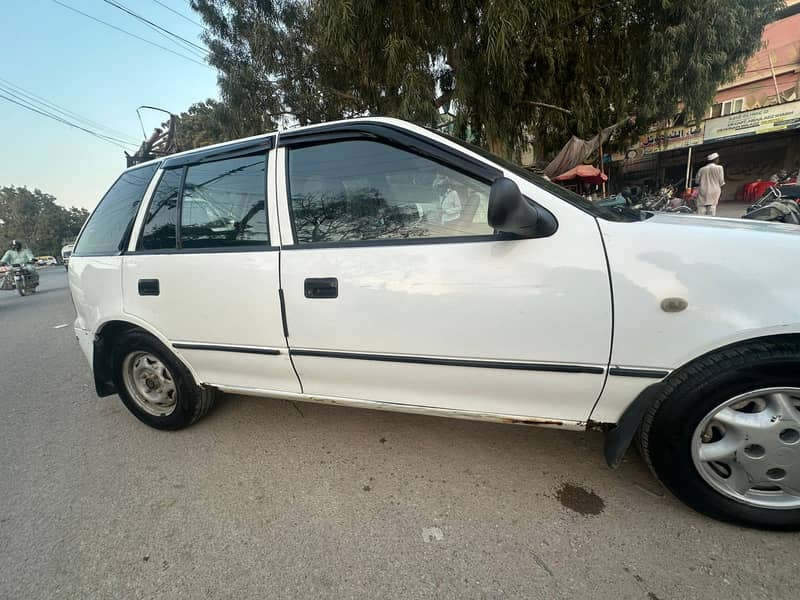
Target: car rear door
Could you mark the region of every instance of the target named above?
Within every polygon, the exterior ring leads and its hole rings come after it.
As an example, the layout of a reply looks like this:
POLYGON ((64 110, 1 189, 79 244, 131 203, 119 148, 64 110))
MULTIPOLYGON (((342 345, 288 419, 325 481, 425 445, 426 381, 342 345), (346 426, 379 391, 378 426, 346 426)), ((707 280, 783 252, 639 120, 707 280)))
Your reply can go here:
POLYGON ((298 392, 299 385, 289 359, 283 329, 279 294, 279 255, 275 219, 267 216, 274 210, 267 192, 267 173, 274 169, 271 137, 166 160, 155 178, 149 203, 140 212, 131 244, 123 262, 123 310, 166 338, 176 353, 183 356, 204 383, 243 390, 252 389, 298 392))
POLYGON ((530 185, 522 192, 546 204, 559 223, 556 233, 537 239, 510 239, 495 235, 486 220, 490 182, 502 171, 417 138, 374 127, 360 133, 351 124, 345 134, 309 132, 281 138, 277 167, 282 248, 282 275, 291 355, 306 394, 448 410, 470 416, 492 413, 513 420, 535 419, 585 422, 604 384, 611 339, 611 297, 604 251, 595 219, 530 185))

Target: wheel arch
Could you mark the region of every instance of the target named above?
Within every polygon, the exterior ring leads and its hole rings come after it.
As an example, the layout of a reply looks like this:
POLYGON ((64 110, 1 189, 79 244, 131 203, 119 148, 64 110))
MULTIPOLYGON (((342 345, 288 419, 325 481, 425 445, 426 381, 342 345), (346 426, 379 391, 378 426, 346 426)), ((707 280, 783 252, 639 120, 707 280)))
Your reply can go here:
POLYGON ((179 354, 175 352, 168 340, 144 324, 124 319, 114 319, 101 323, 96 330, 93 343, 92 364, 96 393, 102 398, 118 392, 113 373, 113 367, 111 357, 113 348, 121 337, 133 331, 144 333, 159 341, 171 354, 174 358, 184 366, 191 375, 197 385, 201 385, 196 373, 186 361, 179 354))
POLYGON ((764 343, 796 343, 800 347, 800 333, 793 332, 789 333, 765 335, 741 340, 715 348, 693 358, 669 373, 667 377, 645 388, 627 407, 614 426, 606 432, 603 451, 605 459, 609 467, 617 468, 624 457, 645 416, 655 402, 659 400, 661 392, 674 377, 697 362, 719 353, 735 348, 764 343))

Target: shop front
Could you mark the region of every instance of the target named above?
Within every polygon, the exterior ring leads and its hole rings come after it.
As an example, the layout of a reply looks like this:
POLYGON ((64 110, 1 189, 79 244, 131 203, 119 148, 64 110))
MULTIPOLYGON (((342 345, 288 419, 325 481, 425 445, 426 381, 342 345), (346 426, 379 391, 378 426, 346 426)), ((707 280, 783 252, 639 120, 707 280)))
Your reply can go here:
POLYGON ((704 164, 707 155, 717 151, 725 171, 727 184, 723 189, 722 201, 750 201, 745 192, 751 182, 768 181, 771 176, 783 170, 796 175, 800 168, 800 101, 796 101, 705 120, 696 125, 655 131, 645 136, 623 153, 613 154, 609 157, 612 189, 616 192, 626 186, 637 186, 653 190, 670 183, 680 188, 692 183, 695 171, 704 164))

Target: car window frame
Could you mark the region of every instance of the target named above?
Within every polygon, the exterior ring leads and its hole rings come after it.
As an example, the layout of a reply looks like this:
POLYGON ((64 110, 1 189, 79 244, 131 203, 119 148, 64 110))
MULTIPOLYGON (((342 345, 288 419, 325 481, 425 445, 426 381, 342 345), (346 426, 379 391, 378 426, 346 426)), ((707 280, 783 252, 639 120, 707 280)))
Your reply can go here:
POLYGON ((145 204, 149 205, 150 196, 148 194, 155 178, 159 171, 160 167, 160 162, 148 162, 135 167, 123 170, 108 189, 83 224, 72 246, 74 246, 69 256, 84 257, 97 257, 118 256, 126 254, 128 248, 134 231, 139 214, 145 204), (124 230, 116 252, 101 252, 75 253, 84 234, 88 225, 108 195, 124 176, 135 171, 152 167, 156 167, 148 182, 143 192, 132 218, 124 230))
POLYGON ((273 138, 269 137, 247 144, 236 144, 232 152, 223 147, 214 149, 215 153, 203 152, 194 153, 189 157, 179 157, 163 163, 158 179, 147 198, 141 222, 138 229, 135 250, 127 253, 137 255, 196 254, 259 252, 278 251, 280 246, 275 246, 271 234, 269 204, 269 169, 270 153, 274 151, 273 138), (264 162, 264 207, 268 239, 264 243, 236 246, 222 246, 202 248, 193 247, 187 248, 179 247, 181 238, 181 227, 185 180, 189 168, 196 165, 204 165, 247 156, 261 156, 264 162), (146 249, 142 248, 142 241, 145 229, 145 222, 162 179, 167 171, 182 170, 177 204, 176 223, 176 248, 146 249))
MULTIPOLYGON (((138 231, 135 251, 142 254, 146 253, 157 252, 161 250, 172 250, 168 248, 158 249, 147 249, 143 248, 143 239, 147 224, 147 218, 150 213, 150 209, 154 200, 159 187, 162 181, 168 172, 181 169, 181 177, 178 189, 178 199, 176 205, 177 214, 176 219, 181 215, 179 213, 182 196, 183 184, 186 172, 186 167, 181 167, 168 169, 162 167, 157 174, 158 176, 151 193, 148 198, 144 212, 143 219, 138 231)), ((177 237, 179 228, 176 223, 176 246, 173 250, 177 250, 177 237)))
POLYGON ((379 134, 375 129, 363 131, 357 129, 340 131, 309 131, 307 135, 286 137, 282 134, 278 141, 278 148, 285 148, 284 171, 285 199, 292 235, 292 244, 281 245, 283 249, 349 248, 356 247, 405 245, 431 245, 451 243, 475 243, 508 240, 504 234, 496 232, 489 234, 360 240, 348 240, 310 243, 298 242, 296 226, 291 204, 290 156, 292 149, 307 147, 316 147, 349 141, 368 141, 385 145, 426 159, 490 186, 496 178, 502 176, 501 170, 469 160, 457 161, 447 160, 446 154, 430 145, 426 146, 421 138, 415 139, 416 143, 412 145, 379 134))

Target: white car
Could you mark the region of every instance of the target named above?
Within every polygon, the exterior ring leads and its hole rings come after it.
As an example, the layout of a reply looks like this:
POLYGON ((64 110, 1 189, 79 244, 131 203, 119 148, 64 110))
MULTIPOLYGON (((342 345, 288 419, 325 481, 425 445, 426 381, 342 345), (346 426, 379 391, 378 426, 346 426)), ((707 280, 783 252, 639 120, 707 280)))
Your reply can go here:
POLYGON ((36 262, 37 266, 51 266, 57 264, 57 260, 52 256, 42 256, 37 258, 36 262))
POLYGON ((128 169, 109 190, 84 227, 70 260, 69 279, 77 310, 75 332, 93 370, 98 395, 117 393, 136 418, 157 429, 178 429, 206 414, 217 391, 267 397, 576 430, 604 430, 607 463, 616 467, 635 437, 653 472, 668 489, 691 507, 717 518, 765 528, 800 529, 800 283, 790 267, 800 256, 800 228, 749 221, 605 210, 500 159, 435 132, 397 120, 369 118, 306 127, 184 152, 128 169))

